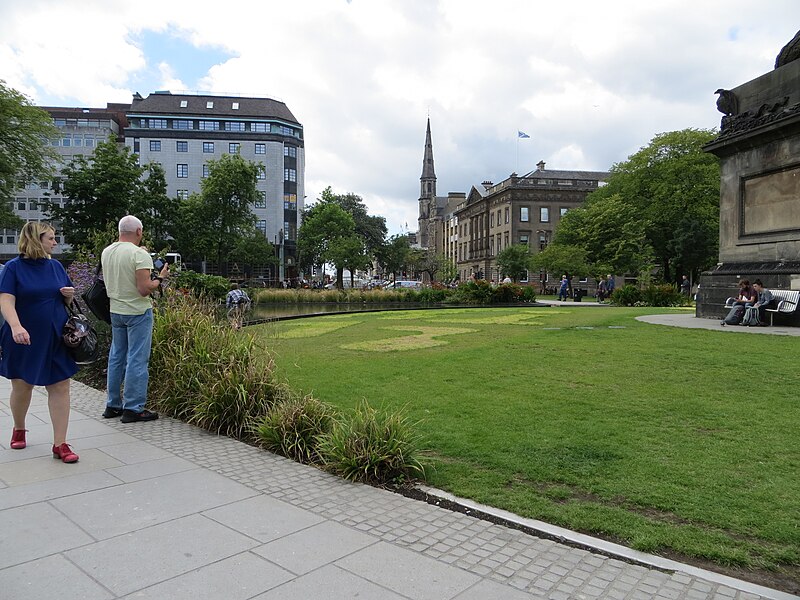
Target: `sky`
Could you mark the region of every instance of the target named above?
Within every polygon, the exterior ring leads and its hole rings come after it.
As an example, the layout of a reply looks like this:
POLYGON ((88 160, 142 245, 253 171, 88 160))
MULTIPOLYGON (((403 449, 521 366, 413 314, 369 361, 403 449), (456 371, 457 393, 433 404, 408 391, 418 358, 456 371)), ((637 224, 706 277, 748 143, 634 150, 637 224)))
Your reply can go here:
POLYGON ((372 214, 385 216, 390 234, 416 230, 427 117, 431 122, 438 195, 465 191, 485 180, 499 182, 514 172, 526 174, 542 159, 548 169, 607 170, 648 144, 656 134, 687 128, 717 129, 722 115, 716 109, 715 89, 736 87, 771 70, 778 52, 800 28, 800 3, 795 0, 565 0, 553 2, 530 0, 242 0, 231 4, 201 0, 4 0, 0 6, 0 78, 41 106, 105 107, 107 102, 129 102, 134 91, 145 96, 157 90, 206 92, 275 98, 284 101, 304 128, 306 155, 306 205, 314 202, 328 185, 336 192, 360 195, 372 214))

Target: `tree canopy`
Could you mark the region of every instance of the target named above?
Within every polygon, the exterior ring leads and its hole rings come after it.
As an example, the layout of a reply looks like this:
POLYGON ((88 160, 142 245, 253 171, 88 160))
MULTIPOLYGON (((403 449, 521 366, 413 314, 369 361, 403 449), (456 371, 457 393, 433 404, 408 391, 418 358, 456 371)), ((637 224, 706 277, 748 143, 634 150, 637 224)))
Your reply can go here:
POLYGON ((498 267, 502 276, 511 278, 515 282, 519 281, 525 274, 529 267, 531 257, 531 253, 527 244, 513 244, 505 248, 498 253, 496 258, 498 267))
POLYGON ((5 81, 0 80, 0 228, 16 228, 22 224, 22 220, 14 214, 8 203, 13 197, 14 191, 23 185, 35 179, 48 178, 52 175, 58 155, 49 144, 49 140, 58 136, 58 130, 47 112, 33 105, 27 97, 6 85, 5 81))
POLYGON ((330 263, 335 265, 337 272, 337 286, 343 286, 342 277, 344 269, 349 269, 352 277, 355 270, 369 267, 372 259, 384 250, 384 242, 387 230, 384 217, 368 215, 366 206, 360 197, 350 193, 341 195, 333 193, 331 187, 327 187, 322 193, 317 203, 304 209, 302 225, 299 231, 297 244, 301 265, 305 267, 318 266, 330 263))
POLYGON ((229 259, 242 238, 250 236, 255 229, 255 218, 250 207, 259 197, 257 186, 258 164, 243 159, 239 154, 224 155, 218 160, 208 161, 209 175, 201 181, 201 192, 181 202, 178 211, 181 226, 175 230, 174 235, 182 252, 193 258, 212 258, 220 265, 224 265, 229 259))
MULTIPOLYGON (((91 157, 78 156, 62 169, 61 192, 70 201, 63 206, 51 202, 47 210, 51 217, 60 223, 67 242, 77 250, 92 247, 92 234, 96 231, 105 229, 109 223, 116 224, 123 215, 134 214, 134 208, 143 211, 147 205, 146 197, 159 189, 161 182, 154 181, 160 176, 163 182, 163 171, 150 171, 155 180, 149 184, 141 178, 145 170, 137 164, 137 158, 128 147, 120 147, 113 138, 98 144, 91 157)), ((146 217, 136 215, 145 223, 146 217)))
POLYGON ((623 162, 613 166, 607 184, 590 194, 584 207, 569 211, 563 218, 556 232, 553 244, 578 246, 586 250, 591 269, 596 272, 639 273, 657 266, 664 280, 669 281, 684 271, 695 272, 715 262, 717 257, 719 211, 719 163, 716 157, 703 151, 702 147, 715 137, 716 131, 690 128, 656 135, 649 144, 623 162))

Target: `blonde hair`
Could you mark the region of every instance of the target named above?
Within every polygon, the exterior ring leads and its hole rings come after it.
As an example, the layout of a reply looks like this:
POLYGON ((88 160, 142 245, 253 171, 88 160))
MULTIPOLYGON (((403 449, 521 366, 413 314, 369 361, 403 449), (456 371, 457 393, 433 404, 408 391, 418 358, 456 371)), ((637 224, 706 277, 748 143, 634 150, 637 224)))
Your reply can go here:
POLYGON ((42 243, 41 237, 51 231, 55 233, 54 227, 46 222, 27 222, 23 227, 20 233, 18 244, 18 249, 20 253, 27 258, 32 259, 50 258, 50 254, 45 249, 42 243))

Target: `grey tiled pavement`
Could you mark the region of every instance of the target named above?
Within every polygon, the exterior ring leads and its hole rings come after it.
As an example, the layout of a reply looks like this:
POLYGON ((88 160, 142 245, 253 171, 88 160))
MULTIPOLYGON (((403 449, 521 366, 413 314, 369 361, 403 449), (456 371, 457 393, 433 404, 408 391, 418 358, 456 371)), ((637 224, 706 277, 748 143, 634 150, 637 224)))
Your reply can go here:
POLYGON ((56 598, 60 600, 149 599, 297 600, 346 598, 415 600, 560 599, 731 599, 788 598, 792 596, 695 572, 656 570, 567 546, 367 486, 348 483, 320 471, 170 419, 128 425, 100 418, 105 396, 80 384, 72 383, 73 410, 68 438, 81 458, 76 465, 64 465, 50 457, 51 432, 44 389, 36 388, 28 422, 30 445, 24 450, 10 450, 9 381, 0 380, 0 597, 17 600, 56 598))

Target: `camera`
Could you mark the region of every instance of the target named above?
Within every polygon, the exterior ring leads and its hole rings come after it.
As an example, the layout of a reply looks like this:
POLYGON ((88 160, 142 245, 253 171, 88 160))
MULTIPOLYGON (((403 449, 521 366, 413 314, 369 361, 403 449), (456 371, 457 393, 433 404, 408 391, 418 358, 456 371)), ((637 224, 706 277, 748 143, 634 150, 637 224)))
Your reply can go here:
POLYGON ((158 257, 153 260, 154 269, 159 272, 162 270, 166 263, 164 259, 158 257))

